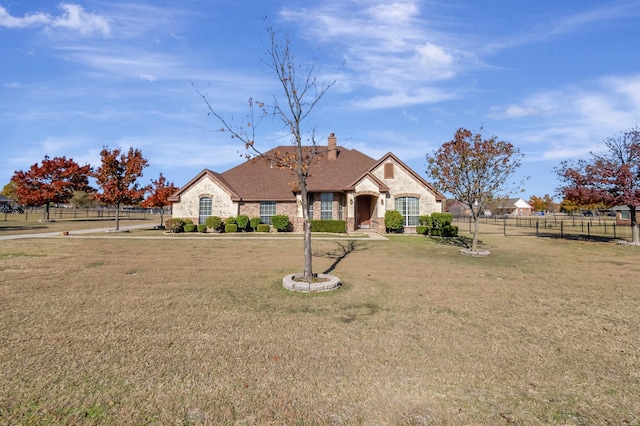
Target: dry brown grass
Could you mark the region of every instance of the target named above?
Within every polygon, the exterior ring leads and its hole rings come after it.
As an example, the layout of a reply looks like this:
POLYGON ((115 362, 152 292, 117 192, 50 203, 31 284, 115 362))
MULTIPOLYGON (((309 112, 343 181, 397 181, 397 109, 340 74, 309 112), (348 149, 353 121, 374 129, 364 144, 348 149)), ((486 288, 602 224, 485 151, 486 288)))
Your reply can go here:
POLYGON ((315 272, 331 269, 346 283, 339 292, 311 295, 286 292, 281 286, 281 278, 302 266, 301 241, 281 240, 78 238, 2 241, 0 249, 0 424, 495 424, 640 424, 640 301, 638 248, 601 243, 511 237, 482 236, 492 255, 486 259, 460 256, 456 247, 415 236, 394 236, 388 241, 316 241, 315 272), (334 264, 346 247, 349 253, 334 264))

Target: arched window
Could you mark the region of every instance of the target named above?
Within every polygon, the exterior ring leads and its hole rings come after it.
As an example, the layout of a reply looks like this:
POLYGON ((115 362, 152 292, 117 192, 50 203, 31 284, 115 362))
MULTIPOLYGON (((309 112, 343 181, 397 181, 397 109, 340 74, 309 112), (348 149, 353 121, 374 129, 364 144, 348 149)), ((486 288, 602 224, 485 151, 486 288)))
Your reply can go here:
POLYGON ((202 197, 199 201, 199 213, 198 224, 204 224, 207 218, 212 215, 212 197, 202 197))
POLYGON ((399 197, 395 199, 395 209, 401 213, 404 218, 404 226, 417 226, 419 223, 419 198, 415 197, 399 197))

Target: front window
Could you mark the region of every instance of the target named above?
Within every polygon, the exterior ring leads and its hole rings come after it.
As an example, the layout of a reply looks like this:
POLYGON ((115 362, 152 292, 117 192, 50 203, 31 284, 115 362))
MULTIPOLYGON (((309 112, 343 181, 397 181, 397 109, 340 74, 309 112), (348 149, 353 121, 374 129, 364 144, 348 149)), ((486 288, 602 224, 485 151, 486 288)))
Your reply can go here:
POLYGON ((630 216, 630 211, 620 211, 620 216, 622 220, 630 220, 631 214, 630 216))
POLYGON ((321 220, 332 220, 332 215, 333 193, 321 193, 321 220))
POLYGON ((276 214, 276 201, 264 201, 260 203, 260 216, 262 223, 267 224, 271 224, 271 217, 276 214))
POLYGON ((203 225, 206 221, 206 219, 212 215, 212 197, 201 197, 199 203, 199 214, 198 223, 203 225))
POLYGON ((395 209, 401 213, 404 218, 404 226, 417 226, 419 223, 419 199, 415 197, 400 197, 395 199, 395 209))

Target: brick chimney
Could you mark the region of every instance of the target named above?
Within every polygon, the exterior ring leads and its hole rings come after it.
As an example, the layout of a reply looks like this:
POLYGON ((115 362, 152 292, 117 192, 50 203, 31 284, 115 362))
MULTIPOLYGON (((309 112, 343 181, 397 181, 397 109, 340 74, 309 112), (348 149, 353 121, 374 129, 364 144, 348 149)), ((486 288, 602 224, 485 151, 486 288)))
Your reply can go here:
POLYGON ((327 156, 328 160, 336 160, 337 158, 337 139, 334 133, 333 132, 329 134, 328 141, 328 151, 327 156))

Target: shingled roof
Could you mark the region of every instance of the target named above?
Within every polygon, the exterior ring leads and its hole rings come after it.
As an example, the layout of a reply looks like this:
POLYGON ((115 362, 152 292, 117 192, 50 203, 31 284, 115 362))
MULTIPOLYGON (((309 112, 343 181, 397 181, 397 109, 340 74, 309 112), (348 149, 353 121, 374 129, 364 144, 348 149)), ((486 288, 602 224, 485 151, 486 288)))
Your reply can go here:
MULTIPOLYGON (((255 202, 260 201, 277 201, 296 202, 297 177, 294 171, 277 167, 275 163, 267 160, 295 153, 295 146, 277 146, 266 152, 262 157, 249 160, 222 173, 218 173, 205 169, 185 185, 168 200, 179 201, 181 195, 202 178, 207 176, 227 192, 233 201, 255 202)), ((445 197, 390 152, 378 160, 372 158, 354 149, 337 146, 335 134, 331 133, 328 146, 304 146, 302 151, 315 152, 317 156, 310 169, 307 185, 308 192, 332 192, 353 191, 358 183, 363 179, 368 179, 376 184, 382 193, 390 189, 370 172, 390 158, 405 169, 418 181, 433 192, 439 202, 445 197)))
MULTIPOLYGON (((243 201, 263 201, 267 200, 282 201, 295 201, 295 193, 289 184, 298 180, 293 171, 286 169, 279 169, 274 164, 258 159, 247 161, 231 169, 220 174, 233 192, 239 195, 243 201)), ((316 147, 319 151, 318 161, 311 166, 310 175, 307 181, 307 187, 310 192, 339 192, 345 189, 354 181, 369 170, 376 162, 376 160, 358 151, 337 146, 337 155, 335 160, 329 160, 327 156, 328 152, 326 147, 316 147)), ((279 146, 265 153, 265 158, 272 157, 275 152, 283 153, 293 151, 293 146, 279 146)))

